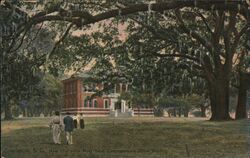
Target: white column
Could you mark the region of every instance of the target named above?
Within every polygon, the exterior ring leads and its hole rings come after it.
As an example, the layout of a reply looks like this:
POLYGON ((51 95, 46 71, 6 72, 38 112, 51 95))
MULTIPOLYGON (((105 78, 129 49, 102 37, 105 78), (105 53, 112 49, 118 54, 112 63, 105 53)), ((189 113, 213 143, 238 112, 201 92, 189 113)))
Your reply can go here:
POLYGON ((120 88, 120 92, 119 92, 121 95, 122 91, 122 83, 120 83, 120 87, 118 88, 120 88))
POLYGON ((111 101, 110 106, 110 110, 113 111, 115 110, 115 104, 117 101, 117 99, 111 98, 110 101, 111 101))
POLYGON ((126 111, 126 101, 122 100, 121 101, 121 113, 125 113, 126 111))

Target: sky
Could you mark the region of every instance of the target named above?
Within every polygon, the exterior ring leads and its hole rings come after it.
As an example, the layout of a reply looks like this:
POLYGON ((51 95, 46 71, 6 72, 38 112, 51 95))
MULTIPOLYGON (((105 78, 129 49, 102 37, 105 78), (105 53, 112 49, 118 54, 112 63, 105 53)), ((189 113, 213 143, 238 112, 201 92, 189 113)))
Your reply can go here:
MULTIPOLYGON (((75 36, 79 36, 83 34, 90 34, 96 31, 100 31, 100 27, 99 29, 98 26, 100 22, 93 24, 90 28, 84 31, 80 30, 74 31, 72 34, 75 36)), ((119 39, 123 41, 125 40, 127 36, 126 31, 126 24, 118 24, 119 38, 119 39)), ((106 21, 101 21, 101 23, 104 23, 109 24, 112 22, 109 20, 104 20, 106 21)))

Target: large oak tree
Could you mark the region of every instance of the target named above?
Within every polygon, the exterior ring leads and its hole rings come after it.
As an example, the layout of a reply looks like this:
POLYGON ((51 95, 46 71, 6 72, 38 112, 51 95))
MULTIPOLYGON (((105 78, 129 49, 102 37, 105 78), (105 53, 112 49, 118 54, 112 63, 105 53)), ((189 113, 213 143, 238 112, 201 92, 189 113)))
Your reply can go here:
MULTIPOLYGON (((210 86, 211 98, 213 107, 212 108, 213 114, 212 119, 221 120, 229 119, 228 110, 228 93, 229 77, 232 67, 232 59, 236 49, 237 49, 239 39, 244 33, 247 27, 248 26, 244 26, 241 31, 234 28, 237 22, 236 15, 241 15, 244 19, 249 19, 249 11, 247 1, 240 1, 222 0, 224 1, 211 0, 207 1, 203 0, 192 0, 188 1, 182 0, 177 0, 156 3, 154 4, 147 4, 143 2, 131 3, 126 8, 116 8, 116 1, 110 1, 106 2, 100 1, 96 3, 89 1, 80 2, 73 3, 69 1, 48 1, 48 3, 43 3, 41 0, 41 4, 36 3, 35 5, 41 5, 39 9, 31 12, 26 12, 19 7, 26 6, 30 6, 34 8, 34 4, 28 1, 29 5, 16 4, 6 0, 1 3, 0 9, 2 17, 1 20, 1 48, 3 51, 3 55, 15 54, 16 48, 22 44, 22 39, 26 36, 26 32, 36 25, 43 22, 60 21, 67 22, 69 26, 61 37, 55 44, 59 44, 66 36, 72 27, 79 28, 83 28, 91 24, 107 19, 118 16, 123 16, 139 12, 151 10, 151 11, 162 12, 165 10, 176 9, 175 13, 183 32, 194 38, 202 44, 208 51, 213 58, 208 58, 204 55, 204 63, 203 68, 210 86), (216 11, 216 15, 214 28, 208 42, 201 37, 194 31, 190 31, 186 26, 179 9, 184 8, 184 7, 197 8, 209 11, 216 11), (225 48, 225 52, 221 52, 221 39, 224 39, 225 48), (221 60, 221 56, 226 56, 225 60, 221 60), (224 26, 224 23, 227 18, 228 22, 224 26), (13 18, 9 18, 9 15, 14 15, 13 18), (16 16, 18 20, 15 21, 16 16), (221 33, 222 30, 226 32, 221 33)), ((53 55, 55 48, 47 55, 47 57, 53 55)), ((1 94, 8 93, 1 87, 1 94)), ((1 85, 7 84, 1 78, 1 85)))

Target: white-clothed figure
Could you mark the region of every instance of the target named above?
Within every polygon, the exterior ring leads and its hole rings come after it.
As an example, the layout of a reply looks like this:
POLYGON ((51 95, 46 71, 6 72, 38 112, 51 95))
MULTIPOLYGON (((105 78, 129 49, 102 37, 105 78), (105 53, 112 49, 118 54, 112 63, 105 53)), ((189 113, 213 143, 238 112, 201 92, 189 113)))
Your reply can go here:
POLYGON ((80 129, 80 123, 81 115, 79 114, 78 113, 76 117, 77 123, 77 129, 80 129))
POLYGON ((53 138, 53 142, 56 144, 61 144, 60 135, 61 135, 61 131, 62 123, 60 119, 60 114, 57 110, 55 113, 55 115, 51 121, 50 124, 50 128, 52 128, 53 138))

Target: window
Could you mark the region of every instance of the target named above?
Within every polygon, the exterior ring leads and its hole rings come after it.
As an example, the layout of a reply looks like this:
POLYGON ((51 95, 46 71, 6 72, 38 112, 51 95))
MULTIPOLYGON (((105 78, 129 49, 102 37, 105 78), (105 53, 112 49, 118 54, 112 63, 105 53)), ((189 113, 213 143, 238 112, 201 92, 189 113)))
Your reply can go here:
POLYGON ((69 100, 65 99, 65 107, 68 107, 68 101, 69 100))
POLYGON ((116 89, 116 93, 120 93, 120 84, 116 84, 115 89, 116 89))
POLYGON ((108 99, 104 99, 104 108, 109 108, 109 100, 108 99))
POLYGON ((72 83, 72 93, 75 93, 76 91, 76 83, 72 83))
POLYGON ((122 84, 122 92, 126 92, 126 84, 122 84))
POLYGON ((88 98, 85 98, 84 101, 84 107, 88 107, 89 102, 88 98))
POLYGON ((70 86, 70 94, 72 94, 73 90, 73 83, 71 83, 70 86))
POLYGON ((93 107, 97 108, 98 104, 96 99, 94 99, 92 103, 93 103, 93 107))
POLYGON ((66 94, 69 94, 70 90, 69 89, 69 84, 67 84, 65 85, 66 89, 66 94))
POLYGON ((88 104, 89 102, 89 107, 93 107, 92 99, 91 101, 89 98, 88 104))
POLYGON ((69 98, 68 102, 68 106, 71 107, 71 98, 69 98))
POLYGON ((73 107, 76 107, 77 106, 77 102, 75 98, 73 100, 73 107))

